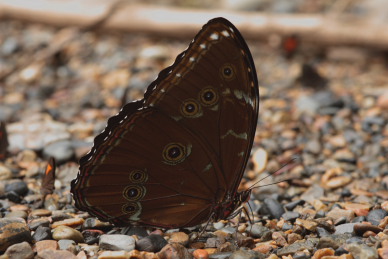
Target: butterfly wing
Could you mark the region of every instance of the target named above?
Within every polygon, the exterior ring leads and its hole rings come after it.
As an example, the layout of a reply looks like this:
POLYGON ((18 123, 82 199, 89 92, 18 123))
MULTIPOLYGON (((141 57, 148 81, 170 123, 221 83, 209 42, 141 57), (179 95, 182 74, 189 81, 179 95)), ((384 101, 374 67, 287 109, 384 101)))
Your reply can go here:
POLYGON ((259 97, 256 72, 250 51, 238 30, 228 21, 222 18, 217 18, 209 21, 198 34, 186 51, 179 55, 174 65, 161 72, 160 76, 149 88, 146 94, 146 104, 159 109, 187 128, 204 142, 209 144, 211 152, 216 155, 220 170, 219 174, 223 177, 222 185, 217 187, 223 189, 226 195, 233 195, 236 191, 243 175, 246 164, 249 157, 254 137, 257 122, 259 97), (190 109, 195 111, 190 113, 190 109))
POLYGON ((191 132, 169 117, 153 108, 141 109, 139 103, 130 103, 116 116, 109 120, 107 130, 96 138, 96 143, 103 141, 104 145, 95 145, 90 154, 80 160, 80 174, 77 181, 72 182, 72 189, 77 207, 87 211, 103 220, 112 222, 117 225, 123 225, 136 222, 141 224, 165 227, 176 227, 196 225, 208 219, 213 201, 217 194, 214 186, 218 186, 218 181, 214 166, 201 166, 215 164, 214 157, 200 142, 191 132))

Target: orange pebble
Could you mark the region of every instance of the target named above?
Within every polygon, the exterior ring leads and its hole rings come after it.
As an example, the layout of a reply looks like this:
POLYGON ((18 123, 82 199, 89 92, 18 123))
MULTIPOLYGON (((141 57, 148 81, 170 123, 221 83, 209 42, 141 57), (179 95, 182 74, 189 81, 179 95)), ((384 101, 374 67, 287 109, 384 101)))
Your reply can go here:
POLYGON ((194 251, 193 254, 194 258, 199 259, 209 259, 209 255, 207 251, 203 249, 198 249, 194 251))

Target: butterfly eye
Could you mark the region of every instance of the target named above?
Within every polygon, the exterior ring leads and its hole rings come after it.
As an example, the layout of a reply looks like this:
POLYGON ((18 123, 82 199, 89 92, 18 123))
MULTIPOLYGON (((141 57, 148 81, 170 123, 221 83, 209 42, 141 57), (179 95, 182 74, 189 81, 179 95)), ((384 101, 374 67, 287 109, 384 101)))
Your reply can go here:
POLYGON ((200 115, 200 107, 198 103, 194 100, 190 99, 191 100, 186 100, 183 104, 181 108, 181 110, 182 114, 186 117, 198 117, 196 116, 200 115))
POLYGON ((235 71, 234 67, 230 64, 226 64, 222 66, 220 70, 221 75, 224 79, 228 81, 234 79, 235 77, 235 71))
POLYGON ((136 183, 143 183, 147 180, 148 176, 147 176, 146 172, 139 170, 134 170, 130 172, 129 178, 131 182, 136 183))
POLYGON ((140 205, 138 203, 132 202, 130 203, 124 204, 122 207, 122 212, 128 216, 132 216, 133 215, 140 209, 140 205))
POLYGON ((163 158, 166 163, 171 164, 177 164, 181 162, 185 159, 186 155, 186 147, 179 143, 169 143, 164 149, 163 154, 163 158))
POLYGON ((145 193, 146 192, 145 187, 137 185, 129 185, 124 189, 123 194, 124 198, 130 201, 135 201, 139 200, 144 197, 145 193))
POLYGON ((209 88, 211 87, 203 89, 200 93, 200 99, 201 103, 205 106, 209 106, 213 105, 218 102, 218 96, 216 92, 211 88, 209 88))

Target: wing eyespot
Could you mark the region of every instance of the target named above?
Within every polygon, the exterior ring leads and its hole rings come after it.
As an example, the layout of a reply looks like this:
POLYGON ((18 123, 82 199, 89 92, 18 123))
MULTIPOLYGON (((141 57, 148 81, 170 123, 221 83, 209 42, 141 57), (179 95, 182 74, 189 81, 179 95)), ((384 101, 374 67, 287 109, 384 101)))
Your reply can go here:
POLYGON ((216 91, 211 87, 207 87, 203 89, 202 89, 199 95, 199 98, 202 105, 207 106, 211 106, 215 105, 218 101, 219 97, 216 91))
POLYGON ((147 173, 145 171, 139 170, 134 170, 130 172, 129 176, 129 180, 133 183, 143 183, 147 181, 148 177, 147 173))
POLYGON ((181 112, 183 116, 188 117, 199 117, 201 114, 201 108, 199 104, 196 100, 192 99, 187 99, 189 100, 184 101, 181 107, 181 112))
POLYGON ((130 185, 126 187, 123 192, 123 197, 129 201, 137 201, 144 197, 145 193, 146 193, 146 189, 144 186, 138 185, 130 185))
POLYGON ((221 76, 224 80, 229 81, 233 80, 236 76, 236 71, 235 67, 231 64, 227 63, 228 64, 225 64, 220 68, 220 72, 221 76))
POLYGON ((166 145, 164 149, 162 154, 164 162, 168 164, 173 165, 183 162, 188 155, 188 151, 186 147, 183 144, 179 143, 171 143, 167 145, 166 145))

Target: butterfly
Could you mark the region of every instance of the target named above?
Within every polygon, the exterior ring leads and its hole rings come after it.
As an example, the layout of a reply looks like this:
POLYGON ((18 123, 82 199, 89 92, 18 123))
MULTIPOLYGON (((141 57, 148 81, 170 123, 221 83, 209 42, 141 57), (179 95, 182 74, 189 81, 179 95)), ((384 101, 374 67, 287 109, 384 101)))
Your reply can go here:
POLYGON ((233 24, 224 18, 214 18, 204 25, 185 51, 178 55, 173 65, 161 71, 156 80, 149 85, 143 99, 126 104, 117 115, 110 118, 104 131, 94 139, 94 145, 89 153, 80 159, 80 168, 76 179, 71 182, 71 189, 76 207, 104 221, 108 221, 116 225, 144 225, 165 228, 174 228, 195 226, 205 222, 215 221, 232 217, 241 205, 248 200, 251 190, 239 192, 237 190, 243 176, 253 143, 258 116, 259 93, 257 76, 252 56, 248 47, 241 34, 233 24))
POLYGON ((5 122, 1 121, 0 124, 0 160, 2 160, 6 158, 7 151, 8 145, 9 147, 8 137, 5 125, 5 122))
POLYGON ((44 177, 43 175, 41 186, 41 190, 40 190, 42 195, 46 196, 53 193, 55 188, 54 184, 55 182, 56 165, 55 160, 53 157, 50 157, 48 163, 46 167, 44 177))

